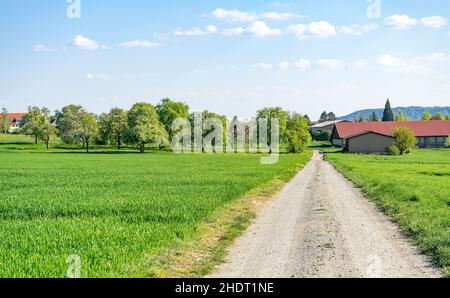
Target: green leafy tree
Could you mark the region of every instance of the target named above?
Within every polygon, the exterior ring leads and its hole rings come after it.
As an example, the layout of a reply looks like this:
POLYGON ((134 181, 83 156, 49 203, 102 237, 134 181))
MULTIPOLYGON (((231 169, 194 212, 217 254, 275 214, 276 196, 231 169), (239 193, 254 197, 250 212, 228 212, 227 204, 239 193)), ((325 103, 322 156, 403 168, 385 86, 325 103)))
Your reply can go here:
POLYGON ((399 150, 401 155, 413 149, 416 143, 416 138, 413 131, 409 128, 405 127, 399 127, 395 129, 394 128, 393 134, 394 140, 394 144, 399 150))
POLYGON ((39 107, 29 107, 27 112, 22 119, 21 124, 21 132, 26 135, 32 136, 35 140, 35 145, 36 143, 37 145, 40 134, 40 130, 43 123, 44 119, 43 113, 39 107))
POLYGON ((173 122, 177 119, 189 119, 189 106, 182 102, 174 102, 168 98, 164 98, 156 107, 157 112, 161 122, 164 126, 169 135, 170 140, 178 131, 172 131, 172 126, 173 122))
POLYGON ((382 122, 394 121, 394 117, 390 102, 389 98, 386 103, 385 108, 383 114, 382 122))
POLYGON ((450 115, 448 113, 446 116, 446 120, 450 120, 450 115))
POLYGON ((445 121, 446 119, 446 117, 440 112, 437 113, 437 114, 433 116, 431 120, 440 121, 445 121))
POLYGON ((41 109, 43 119, 40 126, 39 133, 39 139, 43 141, 45 144, 48 151, 49 148, 49 144, 52 137, 56 135, 57 131, 55 126, 51 123, 52 118, 50 115, 50 111, 46 108, 41 109))
POLYGON ((330 141, 332 133, 333 132, 329 130, 325 130, 321 132, 320 132, 317 137, 317 140, 320 141, 330 141))
MULTIPOLYGON (((206 120, 211 119, 219 119, 222 124, 223 134, 222 139, 223 137, 223 142, 224 148, 226 147, 227 139, 227 132, 226 128, 227 124, 227 118, 225 115, 221 115, 207 110, 204 110, 201 114, 201 122, 202 121, 200 125, 202 126, 202 137, 204 138, 215 130, 216 128, 212 127, 211 129, 205 129, 203 128, 206 122, 206 120)), ((190 122, 192 127, 195 125, 194 120, 196 114, 200 114, 200 113, 191 113, 188 118, 190 122)), ((192 137, 194 139, 195 128, 191 131, 192 137)), ((214 148, 216 144, 215 141, 217 140, 212 140, 212 144, 214 148)), ((204 144, 202 144, 202 151, 205 151, 204 144)))
POLYGON ((268 107, 270 108, 265 108, 257 112, 257 121, 263 118, 268 119, 268 143, 269 147, 272 147, 272 133, 271 129, 272 125, 272 119, 279 119, 279 132, 280 142, 286 142, 287 136, 287 125, 289 118, 289 112, 285 111, 280 107, 268 107))
POLYGON ((82 138, 83 142, 85 145, 86 152, 89 153, 90 144, 91 144, 94 139, 98 136, 99 131, 99 127, 95 115, 90 113, 83 113, 81 116, 81 124, 80 137, 82 138))
POLYGON ((311 136, 309 132, 309 127, 308 122, 303 116, 293 113, 295 114, 290 115, 288 120, 287 129, 287 137, 289 145, 289 148, 292 153, 296 153, 304 151, 308 147, 311 142, 311 136))
POLYGON ((73 144, 81 140, 82 141, 81 135, 82 125, 82 117, 84 113, 86 113, 83 107, 78 105, 70 105, 63 108, 60 112, 58 111, 56 112, 58 135, 65 143, 69 144, 73 144))
POLYGON ((6 108, 4 107, 2 108, 1 123, 1 129, 4 134, 8 133, 9 129, 9 123, 8 112, 6 108))
POLYGON ((374 112, 373 111, 369 119, 370 122, 379 122, 379 119, 376 113, 374 112))
POLYGON ((107 114, 101 115, 99 119, 100 131, 101 139, 107 142, 110 140, 114 142, 117 146, 117 149, 120 150, 122 145, 123 139, 128 127, 128 117, 126 111, 120 108, 115 107, 107 114))
POLYGON ((110 144, 112 140, 111 127, 110 113, 102 113, 102 114, 98 116, 98 120, 99 132, 98 136, 97 143, 104 145, 106 145, 110 144))
POLYGON ((396 115, 395 120, 397 122, 407 121, 407 119, 402 112, 400 112, 396 115))
POLYGON ((160 122, 156 109, 153 105, 146 103, 136 103, 128 113, 128 122, 127 139, 129 143, 139 145, 140 151, 141 153, 145 152, 145 145, 150 143, 158 145, 166 145, 169 143, 168 134, 164 127, 160 122))
POLYGON ((422 121, 427 121, 431 120, 433 116, 432 117, 431 113, 427 112, 424 112, 421 118, 422 121))

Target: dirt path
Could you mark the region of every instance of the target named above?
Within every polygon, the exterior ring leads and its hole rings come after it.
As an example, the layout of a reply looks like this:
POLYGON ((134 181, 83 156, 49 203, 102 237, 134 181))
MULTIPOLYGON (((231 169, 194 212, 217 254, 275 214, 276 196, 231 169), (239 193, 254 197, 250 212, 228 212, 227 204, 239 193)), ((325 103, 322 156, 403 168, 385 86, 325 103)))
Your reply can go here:
POLYGON ((210 277, 234 277, 238 278, 257 277, 441 277, 440 273, 431 267, 428 263, 400 234, 396 226, 377 210, 375 206, 366 199, 341 175, 316 152, 312 160, 260 213, 258 217, 245 233, 230 250, 226 262, 210 277))

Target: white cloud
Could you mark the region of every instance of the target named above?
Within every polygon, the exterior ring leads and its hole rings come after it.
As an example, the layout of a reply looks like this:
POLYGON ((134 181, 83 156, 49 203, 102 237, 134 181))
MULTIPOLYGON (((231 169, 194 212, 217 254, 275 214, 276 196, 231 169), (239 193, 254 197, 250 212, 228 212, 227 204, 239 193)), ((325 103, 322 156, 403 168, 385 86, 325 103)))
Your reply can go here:
POLYGON ((325 21, 321 21, 317 22, 312 22, 307 25, 303 24, 298 24, 292 25, 287 28, 288 32, 293 33, 296 37, 301 38, 306 38, 310 37, 323 38, 331 37, 337 35, 335 26, 325 21))
POLYGON ((268 26, 265 22, 261 21, 257 21, 253 23, 247 28, 247 31, 259 37, 265 37, 270 36, 281 35, 281 30, 279 29, 273 29, 268 26))
POLYGON ((300 38, 304 38, 305 32, 306 34, 307 26, 303 24, 295 24, 297 25, 292 25, 287 28, 288 32, 293 33, 296 37, 300 38))
POLYGON ((393 67, 401 67, 403 64, 400 60, 399 58, 392 56, 388 54, 384 54, 377 59, 377 63, 384 66, 393 67))
POLYGON ((432 16, 430 17, 425 17, 421 19, 421 23, 426 26, 429 27, 438 29, 444 27, 446 27, 448 23, 448 21, 446 18, 439 16, 432 16))
POLYGON ((235 28, 227 29, 223 30, 223 35, 228 36, 235 36, 243 34, 245 31, 245 29, 241 27, 239 27, 235 28))
POLYGON ((418 20, 410 17, 406 15, 400 15, 396 14, 386 18, 385 23, 387 26, 397 30, 407 30, 411 28, 413 26, 418 24, 419 22, 418 20))
POLYGON ((301 70, 299 71, 304 71, 310 68, 311 66, 311 62, 309 60, 305 59, 302 59, 300 60, 294 64, 296 69, 301 70))
POLYGON ((287 71, 290 67, 290 66, 289 62, 283 61, 285 62, 281 62, 279 66, 279 69, 282 71, 287 71))
POLYGON ((161 46, 161 43, 155 42, 146 41, 140 40, 131 40, 133 41, 129 41, 119 44, 118 46, 122 48, 128 48, 126 49, 133 48, 156 48, 161 46))
POLYGON ((339 60, 335 59, 320 59, 316 61, 317 66, 322 67, 320 68, 325 68, 329 70, 335 71, 343 69, 345 67, 345 63, 339 60))
POLYGON ((283 12, 275 12, 271 11, 258 14, 251 12, 247 12, 236 10, 237 9, 231 10, 227 10, 222 8, 218 8, 212 12, 212 16, 220 20, 226 21, 232 23, 249 23, 254 22, 260 20, 283 21, 295 18, 301 17, 301 15, 293 13, 287 12, 281 13, 283 12))
POLYGON ((297 14, 291 13, 287 13, 272 12, 268 12, 261 14, 261 16, 262 19, 277 21, 282 21, 300 17, 302 16, 297 14))
POLYGON ((112 78, 112 77, 106 74, 95 74, 89 73, 84 77, 88 80, 103 80, 103 81, 107 80, 111 80, 112 78))
POLYGON ((212 25, 208 25, 207 27, 206 25, 206 31, 211 34, 214 34, 218 32, 218 28, 216 26, 212 25))
POLYGON ((262 63, 257 63, 259 64, 254 64, 250 66, 253 68, 255 68, 265 70, 271 70, 273 69, 273 65, 272 64, 262 63))
POLYGON ((217 27, 212 25, 209 25, 202 29, 195 27, 185 31, 181 31, 180 29, 175 30, 174 33, 177 36, 201 36, 205 35, 214 34, 218 32, 218 28, 217 27))
POLYGON ((376 24, 367 24, 363 25, 359 25, 343 26, 339 28, 339 32, 341 33, 358 36, 368 33, 375 30, 379 28, 380 27, 376 24))
POLYGON ((78 35, 73 39, 72 44, 82 49, 89 50, 96 50, 101 47, 100 46, 97 42, 81 35, 78 35))
POLYGON ((434 53, 429 55, 410 58, 402 59, 392 56, 388 54, 384 54, 377 59, 377 64, 387 67, 395 71, 400 72, 406 74, 417 74, 426 75, 434 73, 433 67, 445 63, 450 63, 450 56, 446 54, 442 53, 434 53))
POLYGON ((244 12, 242 12, 238 10, 226 10, 221 8, 217 8, 212 14, 215 18, 222 20, 224 20, 230 22, 238 22, 242 23, 247 22, 252 22, 257 20, 258 18, 255 14, 244 12))
POLYGON ((34 52, 49 52, 54 51, 52 50, 46 46, 41 44, 37 44, 34 48, 34 52))
POLYGON ((331 37, 337 35, 335 26, 325 21, 321 21, 319 22, 313 22, 309 24, 308 23, 307 29, 310 34, 316 37, 321 38, 331 37))

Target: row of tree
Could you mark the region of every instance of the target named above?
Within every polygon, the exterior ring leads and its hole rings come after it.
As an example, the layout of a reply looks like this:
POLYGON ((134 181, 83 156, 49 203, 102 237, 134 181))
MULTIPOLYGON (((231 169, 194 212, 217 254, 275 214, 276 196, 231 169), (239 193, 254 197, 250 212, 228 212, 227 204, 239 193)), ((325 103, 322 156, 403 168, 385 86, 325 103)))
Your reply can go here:
MULTIPOLYGON (((81 105, 68 105, 51 115, 47 108, 31 107, 23 118, 19 132, 33 137, 36 143, 41 139, 48 149, 51 138, 57 136, 66 144, 81 144, 88 153, 93 144, 106 145, 113 144, 120 150, 124 144, 135 146, 143 153, 147 144, 151 144, 160 148, 168 146, 175 135, 180 130, 174 130, 172 125, 176 119, 188 119, 190 124, 194 124, 195 114, 190 112, 188 105, 182 102, 175 102, 169 99, 163 99, 157 106, 143 102, 134 104, 129 111, 119 108, 112 108, 109 113, 104 113, 98 116, 85 110, 81 105)), ((296 153, 304 150, 311 141, 311 137, 307 118, 297 113, 291 113, 278 107, 265 108, 257 112, 256 120, 268 119, 268 146, 272 147, 271 132, 271 119, 279 118, 279 136, 282 143, 288 144, 290 151, 296 153)), ((226 116, 203 110, 201 114, 202 126, 207 119, 219 119, 224 128, 228 122, 226 116)), ((203 129, 203 137, 207 136, 214 128, 203 129)), ((226 141, 227 133, 224 129, 224 144, 226 141)))
POLYGON ((337 120, 337 119, 336 115, 332 112, 327 113, 325 110, 321 115, 319 121, 319 123, 321 123, 329 121, 333 121, 337 120))

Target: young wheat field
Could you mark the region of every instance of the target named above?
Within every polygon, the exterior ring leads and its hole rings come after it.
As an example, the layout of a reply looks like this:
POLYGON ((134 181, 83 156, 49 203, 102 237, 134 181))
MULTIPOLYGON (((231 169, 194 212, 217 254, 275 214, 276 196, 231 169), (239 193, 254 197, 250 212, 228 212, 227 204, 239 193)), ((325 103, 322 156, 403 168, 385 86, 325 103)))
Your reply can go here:
POLYGON ((27 143, 25 152, 17 152, 22 144, 10 142, 0 147, 0 239, 0 277, 65 277, 68 265, 66 261, 69 255, 80 255, 82 277, 146 277, 152 274, 149 270, 154 257, 179 243, 190 239, 199 233, 198 226, 210 217, 215 210, 276 178, 286 181, 309 159, 310 153, 295 155, 282 155, 278 164, 261 166, 257 155, 177 155, 169 153, 150 152, 146 154, 126 152, 122 154, 110 154, 102 152, 90 154, 54 150, 48 153, 31 151, 34 146, 27 143))

